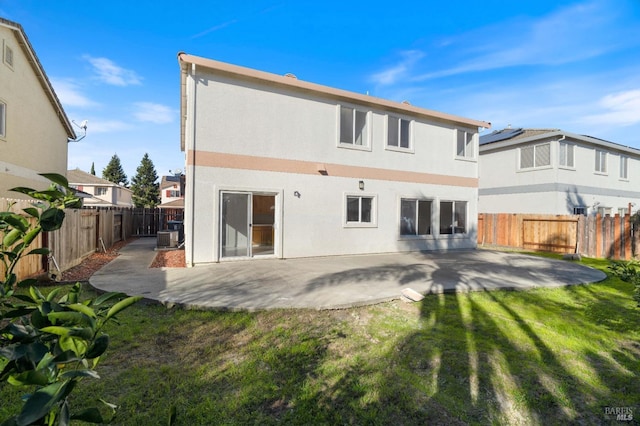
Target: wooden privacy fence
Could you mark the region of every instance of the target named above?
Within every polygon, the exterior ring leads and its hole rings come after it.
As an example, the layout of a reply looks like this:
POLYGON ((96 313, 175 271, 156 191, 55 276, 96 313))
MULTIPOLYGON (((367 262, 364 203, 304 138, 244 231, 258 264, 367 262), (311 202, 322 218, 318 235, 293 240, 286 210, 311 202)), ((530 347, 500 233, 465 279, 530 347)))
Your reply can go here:
MULTIPOLYGON (((17 264, 14 272, 19 278, 33 276, 44 272, 46 267, 46 261, 43 261, 42 256, 38 255, 32 255, 30 256, 26 256, 19 262, 17 264)), ((36 219, 29 216, 21 210, 25 208, 33 206, 29 200, 13 200, 0 198, 0 211, 9 211, 17 213, 23 213, 23 215, 31 224, 35 223, 36 219)), ((40 234, 31 244, 27 251, 27 252, 33 249, 43 247, 43 234, 40 234)), ((0 262, 0 273, 3 277, 6 271, 3 264, 0 262)))
MULTIPOLYGON (((49 247, 50 256, 33 255, 24 257, 18 264, 15 272, 20 279, 48 272, 56 275, 79 264, 92 253, 108 249, 116 243, 134 236, 155 236, 158 231, 168 229, 172 221, 182 221, 183 217, 182 209, 149 209, 118 207, 99 207, 99 208, 65 209, 65 219, 60 229, 54 232, 42 233, 32 244, 31 248, 49 247)), ((7 211, 12 201, 16 201, 10 211, 21 212, 24 208, 34 206, 30 200, 8 200, 0 198, 0 211, 7 211)), ((0 273, 4 272, 2 264, 0 266, 0 273)))
POLYGON ((633 220, 634 216, 626 215, 604 216, 565 215, 488 214, 484 213, 478 216, 478 244, 482 246, 497 246, 539 251, 562 253, 579 253, 587 257, 621 259, 630 259, 637 256, 640 245, 640 228, 633 220))

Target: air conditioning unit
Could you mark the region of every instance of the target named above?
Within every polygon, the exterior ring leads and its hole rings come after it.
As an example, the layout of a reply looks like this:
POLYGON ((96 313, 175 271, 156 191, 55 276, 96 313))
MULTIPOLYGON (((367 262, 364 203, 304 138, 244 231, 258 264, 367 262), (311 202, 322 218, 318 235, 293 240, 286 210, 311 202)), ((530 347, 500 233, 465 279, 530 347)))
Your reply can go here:
POLYGON ((178 230, 173 231, 161 231, 157 232, 157 248, 172 248, 178 246, 178 230))

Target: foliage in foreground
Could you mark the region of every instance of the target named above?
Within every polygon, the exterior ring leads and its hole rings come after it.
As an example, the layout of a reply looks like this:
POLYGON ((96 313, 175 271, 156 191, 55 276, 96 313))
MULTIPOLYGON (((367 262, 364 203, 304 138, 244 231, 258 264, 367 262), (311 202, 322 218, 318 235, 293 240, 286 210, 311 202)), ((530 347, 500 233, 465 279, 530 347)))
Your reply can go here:
MULTIPOLYGON (((104 423, 107 419, 97 406, 71 413, 70 395, 76 386, 84 378, 100 378, 95 368, 109 344, 109 336, 102 330, 108 323, 114 321, 116 315, 137 301, 140 297, 128 297, 119 293, 109 293, 91 299, 81 300, 80 295, 81 284, 75 284, 67 294, 60 295, 61 289, 56 287, 46 296, 35 286, 35 279, 16 280, 15 267, 25 255, 48 255, 47 248, 28 249, 41 233, 59 229, 64 221, 64 207, 76 207, 80 204, 62 175, 50 174, 44 176, 53 182, 46 191, 37 191, 30 188, 15 188, 14 190, 31 196, 38 201, 34 206, 23 209, 24 215, 9 211, 0 213, 0 260, 3 266, 4 275, 0 292, 0 381, 26 391, 21 409, 2 414, 10 416, 1 425, 57 424, 66 426, 72 418, 94 423, 104 423), (15 290, 28 288, 28 292, 15 290)), ((112 415, 116 406, 100 400, 112 415)), ((10 403, 3 390, 3 404, 10 403)))

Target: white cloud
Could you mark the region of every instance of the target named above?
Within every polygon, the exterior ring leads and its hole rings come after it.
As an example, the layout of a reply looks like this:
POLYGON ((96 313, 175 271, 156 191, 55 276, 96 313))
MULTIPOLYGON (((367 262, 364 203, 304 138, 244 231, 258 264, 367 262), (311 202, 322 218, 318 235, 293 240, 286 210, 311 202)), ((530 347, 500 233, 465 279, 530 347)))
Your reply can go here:
POLYGON ((132 124, 123 121, 117 120, 104 120, 92 118, 88 120, 88 128, 87 133, 90 134, 105 133, 125 131, 133 128, 132 124))
POLYGON ((640 89, 635 89, 606 95, 600 99, 598 104, 606 111, 584 117, 584 121, 591 121, 596 124, 611 125, 617 125, 628 126, 640 123, 640 89))
POLYGON ((407 75, 415 63, 421 59, 424 55, 421 51, 415 50, 401 52, 401 59, 397 64, 387 69, 374 74, 370 78, 371 81, 380 85, 390 85, 395 83, 407 75))
POLYGON ((149 122, 157 124, 164 124, 173 122, 174 119, 177 114, 177 111, 165 105, 148 102, 139 102, 134 104, 136 109, 133 114, 136 119, 143 122, 149 122))
POLYGON ((99 104, 91 100, 82 93, 80 85, 68 79, 51 79, 51 82, 57 95, 65 108, 68 107, 81 107, 85 108, 95 106, 99 104))
POLYGON ((97 74, 97 78, 104 83, 117 86, 122 86, 137 85, 141 84, 142 78, 135 71, 126 69, 119 66, 109 59, 101 57, 97 58, 86 55, 83 57, 93 66, 93 71, 97 74))
POLYGON ((457 65, 425 72, 414 77, 415 81, 421 81, 472 72, 491 70, 524 65, 553 65, 564 64, 595 57, 637 43, 639 33, 637 29, 629 29, 617 23, 619 11, 603 1, 594 1, 563 8, 538 19, 518 18, 495 25, 487 26, 450 38, 436 46, 438 53, 433 55, 443 62, 457 65))

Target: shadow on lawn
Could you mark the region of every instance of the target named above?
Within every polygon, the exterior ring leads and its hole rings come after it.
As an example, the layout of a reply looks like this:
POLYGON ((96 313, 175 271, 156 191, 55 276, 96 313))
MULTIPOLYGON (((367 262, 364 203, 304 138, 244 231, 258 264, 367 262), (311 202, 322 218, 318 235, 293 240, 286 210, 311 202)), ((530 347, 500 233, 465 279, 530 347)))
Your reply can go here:
MULTIPOLYGON (((626 304, 628 290, 617 293, 596 292, 587 285, 562 288, 568 298, 553 296, 546 290, 523 292, 488 292, 481 295, 465 294, 429 295, 420 303, 421 328, 398 340, 393 350, 377 361, 364 362, 345 372, 342 379, 312 399, 331 410, 323 421, 356 423, 433 424, 477 423, 522 424, 599 424, 607 421, 603 407, 636 407, 640 348, 638 342, 620 341, 618 347, 608 347, 606 331, 627 332, 637 326, 640 315, 630 302, 626 304), (361 395, 351 390, 368 387, 376 375, 377 391, 361 395), (528 313, 524 316, 519 312, 518 305, 528 313)), ((430 276, 436 286, 452 279, 449 267, 445 275, 436 269, 430 276)), ((368 272, 363 271, 362 281, 366 281, 368 272)), ((464 285, 464 275, 457 279, 464 285)))
MULTIPOLYGON (((429 295, 418 305, 401 305, 396 312, 389 305, 331 312, 296 311, 288 318, 288 311, 256 314, 214 314, 202 324, 202 336, 216 334, 217 339, 203 343, 196 333, 180 347, 168 348, 190 366, 204 357, 203 368, 187 372, 197 390, 188 392, 190 399, 182 400, 180 389, 172 389, 171 378, 158 377, 165 392, 174 392, 180 408, 179 424, 450 424, 605 424, 604 407, 631 407, 637 404, 640 349, 637 341, 622 340, 612 344, 612 333, 631 332, 640 320, 640 314, 629 298, 627 286, 613 287, 610 291, 596 291, 590 286, 576 286, 550 291, 466 293, 429 295), (248 318, 234 329, 219 323, 232 315, 248 318), (264 335, 256 335, 252 321, 265 321, 264 335), (398 322, 400 326, 377 326, 375 320, 398 322), (410 325, 402 323, 413 312, 420 318, 410 325), (376 348, 382 344, 386 349, 379 357, 376 348)), ((386 267, 382 270, 357 270, 362 283, 380 273, 395 274, 398 279, 419 280, 420 271, 386 267)), ((467 285, 465 275, 452 276, 450 268, 436 269, 429 275, 435 286, 453 278, 467 285)))

